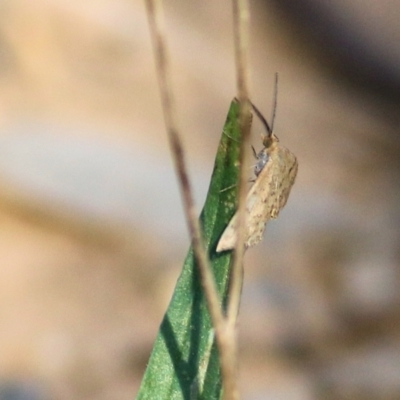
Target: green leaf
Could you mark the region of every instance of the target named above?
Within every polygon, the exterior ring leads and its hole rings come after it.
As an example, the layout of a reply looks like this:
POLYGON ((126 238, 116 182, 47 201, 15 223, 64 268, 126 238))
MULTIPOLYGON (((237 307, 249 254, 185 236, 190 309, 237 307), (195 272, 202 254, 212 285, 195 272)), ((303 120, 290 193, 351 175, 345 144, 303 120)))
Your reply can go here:
MULTIPOLYGON (((221 381, 217 348, 215 342, 211 321, 192 249, 190 248, 168 309, 164 317, 136 400, 188 400, 197 399, 210 400, 219 399, 221 394, 221 381)), ((209 256, 220 296, 226 304, 232 252, 215 253, 215 249, 222 233, 236 209, 237 203, 236 196, 239 167, 238 162, 239 156, 240 130, 238 121, 239 113, 239 104, 234 100, 231 104, 221 138, 205 205, 200 217, 205 243, 209 256)))

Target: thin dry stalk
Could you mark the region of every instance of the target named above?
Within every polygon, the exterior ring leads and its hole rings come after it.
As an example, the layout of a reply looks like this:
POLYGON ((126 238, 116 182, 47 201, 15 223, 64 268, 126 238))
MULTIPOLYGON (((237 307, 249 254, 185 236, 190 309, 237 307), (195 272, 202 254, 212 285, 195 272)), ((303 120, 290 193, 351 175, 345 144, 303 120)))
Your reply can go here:
POLYGON ((247 167, 248 163, 246 150, 249 146, 250 132, 250 125, 251 119, 249 97, 249 73, 248 56, 249 8, 247 0, 233 0, 233 13, 235 56, 237 76, 237 88, 240 105, 239 123, 242 135, 242 139, 240 153, 240 163, 241 167, 240 172, 239 187, 238 220, 237 239, 231 275, 231 279, 229 291, 229 299, 227 317, 227 325, 224 335, 224 340, 222 346, 226 348, 221 357, 221 365, 228 364, 222 369, 226 390, 224 393, 224 400, 238 400, 240 397, 237 385, 238 362, 237 357, 236 321, 238 313, 243 279, 243 265, 245 230, 245 210, 247 191, 247 167))
POLYGON ((228 324, 233 327, 235 325, 239 308, 243 276, 243 264, 245 232, 245 209, 247 193, 247 183, 248 159, 246 149, 250 147, 250 126, 251 120, 249 96, 249 85, 250 78, 248 58, 249 16, 249 6, 247 0, 233 0, 234 37, 236 69, 237 75, 237 88, 240 105, 239 123, 242 135, 242 139, 240 153, 240 163, 241 167, 240 171, 239 190, 238 213, 237 240, 234 257, 229 295, 228 314, 228 324))
MULTIPOLYGON (((237 249, 235 253, 235 260, 231 280, 229 309, 227 320, 223 315, 219 297, 215 287, 215 283, 202 238, 201 230, 194 204, 191 187, 184 158, 184 154, 176 122, 168 57, 164 29, 161 0, 146 0, 147 11, 155 55, 157 72, 165 121, 175 166, 181 189, 185 213, 193 244, 194 252, 200 272, 204 289, 215 331, 220 355, 224 394, 224 400, 239 400, 239 393, 237 387, 237 375, 236 338, 235 323, 239 306, 243 272, 242 264, 244 249, 244 229, 239 229, 237 249)), ((247 166, 246 150, 248 146, 250 130, 250 108, 248 98, 248 67, 247 63, 248 35, 248 22, 249 16, 247 0, 234 0, 233 4, 234 12, 236 66, 237 70, 238 97, 241 104, 240 115, 240 122, 243 138, 240 160, 242 166, 247 166)), ((244 226, 244 208, 246 196, 246 168, 242 167, 239 186, 239 226, 244 226)))
MULTIPOLYGON (((193 196, 185 162, 183 150, 176 122, 172 91, 171 78, 169 70, 169 62, 164 31, 162 5, 160 0, 147 0, 146 3, 149 23, 155 55, 157 72, 165 121, 176 171, 180 185, 182 195, 185 214, 193 244, 194 253, 200 272, 202 283, 212 320, 216 335, 216 339, 220 349, 220 353, 224 353, 225 346, 220 345, 225 342, 226 325, 219 298, 202 237, 201 229, 194 204, 193 196)), ((228 374, 222 372, 223 376, 228 374)), ((224 387, 224 392, 228 392, 224 387)))

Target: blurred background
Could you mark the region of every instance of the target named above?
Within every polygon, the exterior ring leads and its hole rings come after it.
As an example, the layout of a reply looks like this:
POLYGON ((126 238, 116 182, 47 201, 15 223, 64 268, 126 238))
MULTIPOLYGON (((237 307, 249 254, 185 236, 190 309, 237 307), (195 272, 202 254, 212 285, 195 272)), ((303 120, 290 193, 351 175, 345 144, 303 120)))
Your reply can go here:
MULTIPOLYGON (((166 138, 144 5, 143 1, 2 0, 0 8, 0 400, 83 399, 134 399, 164 312, 168 304, 189 244, 178 190, 166 138)), ((299 157, 299 174, 287 206, 278 220, 269 223, 263 243, 245 254, 246 273, 239 327, 241 359, 240 384, 244 400, 400 399, 400 211, 400 106, 400 4, 395 1, 253 0, 251 41, 252 99, 268 118, 271 113, 274 73, 279 72, 279 92, 275 134, 299 157)), ((166 17, 180 125, 200 212, 207 188, 221 131, 235 88, 231 4, 228 0, 193 2, 173 0, 166 3, 166 17)), ((252 141, 259 151, 261 125, 255 120, 252 141)))

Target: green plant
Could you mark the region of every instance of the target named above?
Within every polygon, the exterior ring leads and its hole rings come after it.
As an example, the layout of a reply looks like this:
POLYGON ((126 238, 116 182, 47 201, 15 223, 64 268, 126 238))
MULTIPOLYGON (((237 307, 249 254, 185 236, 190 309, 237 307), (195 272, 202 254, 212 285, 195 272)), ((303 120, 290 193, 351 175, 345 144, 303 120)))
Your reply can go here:
MULTIPOLYGON (((219 399, 221 395, 221 378, 218 353, 213 327, 192 248, 190 248, 168 309, 162 322, 137 398, 138 400, 203 399, 219 399)), ((240 144, 239 105, 237 101, 232 101, 220 141, 208 194, 200 218, 206 250, 211 262, 211 266, 215 279, 217 290, 225 308, 227 301, 231 258, 232 252, 216 253, 215 248, 222 233, 237 207, 236 193, 239 170, 239 148, 240 144)))

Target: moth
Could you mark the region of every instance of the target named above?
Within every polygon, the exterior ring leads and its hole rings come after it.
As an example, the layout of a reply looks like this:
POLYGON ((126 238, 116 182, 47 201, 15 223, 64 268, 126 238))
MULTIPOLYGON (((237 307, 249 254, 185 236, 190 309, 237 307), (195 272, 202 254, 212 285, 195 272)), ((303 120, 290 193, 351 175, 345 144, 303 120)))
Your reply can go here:
MULTIPOLYGON (((244 245, 246 249, 259 243, 262 239, 267 222, 271 219, 277 218, 281 209, 285 206, 296 177, 298 169, 298 163, 295 155, 286 148, 280 145, 278 137, 272 132, 276 106, 276 95, 271 127, 258 109, 251 103, 252 108, 265 127, 267 133, 262 135, 262 139, 263 149, 257 154, 253 147, 253 153, 257 160, 254 170, 256 178, 246 198, 246 207, 245 214, 246 220, 245 229, 246 229, 244 245)), ((232 218, 222 235, 218 243, 216 250, 218 252, 229 250, 234 248, 237 240, 237 221, 238 217, 236 213, 232 218)))

